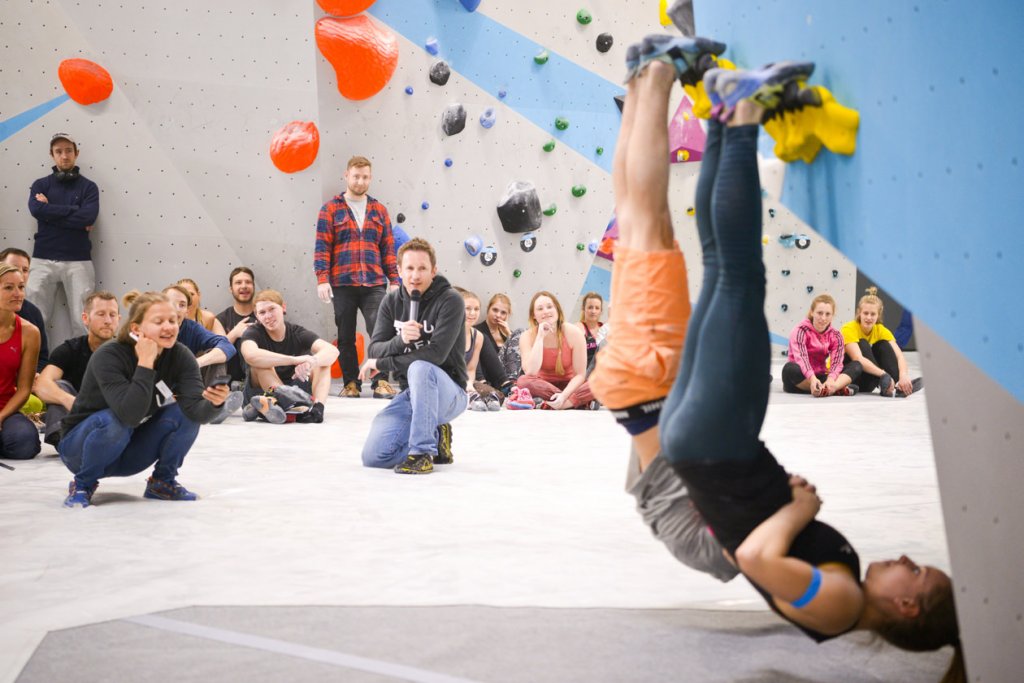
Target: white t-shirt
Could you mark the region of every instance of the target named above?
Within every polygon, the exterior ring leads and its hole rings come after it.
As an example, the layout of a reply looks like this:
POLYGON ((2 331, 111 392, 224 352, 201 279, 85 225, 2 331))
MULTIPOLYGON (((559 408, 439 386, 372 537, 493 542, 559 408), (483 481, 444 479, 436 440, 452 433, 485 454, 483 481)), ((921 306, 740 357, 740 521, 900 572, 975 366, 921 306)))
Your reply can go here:
POLYGON ((360 201, 353 200, 346 198, 346 202, 352 211, 359 229, 362 230, 366 212, 367 202, 365 197, 360 201))

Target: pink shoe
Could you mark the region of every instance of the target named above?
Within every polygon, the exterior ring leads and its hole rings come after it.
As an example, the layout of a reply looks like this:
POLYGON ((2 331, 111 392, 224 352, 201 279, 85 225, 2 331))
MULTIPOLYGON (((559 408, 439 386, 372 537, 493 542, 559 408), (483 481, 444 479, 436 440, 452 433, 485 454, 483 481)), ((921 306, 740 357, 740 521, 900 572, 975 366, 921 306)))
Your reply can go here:
POLYGON ((531 393, 528 388, 514 388, 505 402, 505 407, 510 410, 531 410, 535 407, 531 393))

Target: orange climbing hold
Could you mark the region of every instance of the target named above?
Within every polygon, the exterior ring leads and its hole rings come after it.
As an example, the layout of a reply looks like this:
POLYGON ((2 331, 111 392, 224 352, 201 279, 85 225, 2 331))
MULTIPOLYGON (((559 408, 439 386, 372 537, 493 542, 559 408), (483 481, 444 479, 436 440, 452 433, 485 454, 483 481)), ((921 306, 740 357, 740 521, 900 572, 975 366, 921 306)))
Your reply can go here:
POLYGON ((325 13, 333 16, 346 17, 358 14, 370 7, 377 0, 317 0, 317 4, 322 8, 325 13))
POLYGON ((377 93, 388 83, 395 71, 398 60, 398 43, 396 34, 386 27, 380 25, 365 15, 345 19, 325 17, 317 21, 315 33, 317 45, 321 53, 335 69, 339 93, 348 99, 361 100, 371 97, 377 93))
POLYGON ((75 58, 62 61, 58 69, 58 76, 65 90, 71 99, 82 105, 90 105, 108 99, 113 89, 113 82, 109 72, 100 65, 88 60, 75 58))
POLYGON ((284 173, 293 173, 303 170, 311 165, 317 156, 319 145, 319 132, 314 122, 294 121, 285 125, 275 134, 270 146, 270 157, 275 166, 284 173))

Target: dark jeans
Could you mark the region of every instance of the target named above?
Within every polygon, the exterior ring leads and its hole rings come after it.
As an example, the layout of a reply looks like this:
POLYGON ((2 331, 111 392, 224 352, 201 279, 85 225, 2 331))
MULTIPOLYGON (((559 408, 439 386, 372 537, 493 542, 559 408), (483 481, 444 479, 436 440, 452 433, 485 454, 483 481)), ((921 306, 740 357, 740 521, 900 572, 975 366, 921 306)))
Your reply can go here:
MULTIPOLYGON (((889 341, 880 341, 871 346, 865 338, 857 342, 863 358, 873 363, 885 371, 896 382, 899 378, 899 368, 896 353, 889 341)), ((881 377, 867 373, 863 373, 858 381, 858 386, 863 393, 870 393, 879 387, 881 377)), ((843 363, 854 362, 847 355, 843 363)))
MULTIPOLYGON (((339 361, 344 383, 355 382, 360 385, 358 357, 355 345, 357 317, 357 311, 362 313, 367 331, 367 347, 375 326, 378 310, 386 292, 386 287, 383 285, 374 287, 350 286, 333 287, 333 303, 338 334, 339 361)), ((375 388, 381 376, 378 374, 372 383, 375 388)))
POLYGON ((29 418, 18 411, 3 420, 0 430, 0 458, 22 460, 32 459, 41 451, 38 428, 29 418))
MULTIPOLYGON (((783 389, 787 393, 799 393, 806 394, 810 393, 810 389, 800 389, 796 387, 806 379, 799 365, 794 362, 787 362, 783 368, 781 374, 783 389)), ((843 366, 842 375, 846 375, 861 389, 858 379, 862 372, 862 367, 859 362, 846 360, 843 366)), ((824 382, 828 379, 828 373, 819 373, 815 375, 819 381, 824 382)))
POLYGON ((113 476, 131 476, 143 471, 155 463, 153 478, 165 481, 173 480, 199 432, 199 424, 187 419, 176 402, 160 409, 147 421, 134 428, 125 425, 108 409, 98 411, 76 425, 61 439, 58 449, 63 462, 75 476, 76 484, 82 488, 89 488, 101 478, 113 476))
POLYGON ((758 436, 767 410, 770 376, 770 348, 768 327, 764 313, 765 289, 765 269, 762 258, 762 203, 756 153, 758 129, 755 125, 725 129, 715 121, 710 122, 695 203, 697 226, 703 253, 704 274, 700 294, 691 314, 680 371, 660 415, 661 452, 673 464, 753 460, 763 451, 758 436))

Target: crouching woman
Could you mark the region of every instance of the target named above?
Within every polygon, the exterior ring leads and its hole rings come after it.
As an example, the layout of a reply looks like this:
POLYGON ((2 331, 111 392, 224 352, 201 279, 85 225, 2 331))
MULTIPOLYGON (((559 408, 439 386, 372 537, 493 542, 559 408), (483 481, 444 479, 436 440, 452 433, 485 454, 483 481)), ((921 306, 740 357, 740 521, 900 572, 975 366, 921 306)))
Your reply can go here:
POLYGON ((216 417, 230 390, 225 386, 210 388, 203 385, 195 356, 177 340, 177 316, 164 293, 150 292, 124 297, 130 313, 113 341, 98 348, 90 359, 79 393, 68 416, 64 419, 59 451, 62 460, 74 475, 64 506, 88 507, 101 477, 132 476, 154 466, 143 496, 163 500, 195 500, 197 496, 176 482, 177 472, 198 434, 200 425, 216 417))

